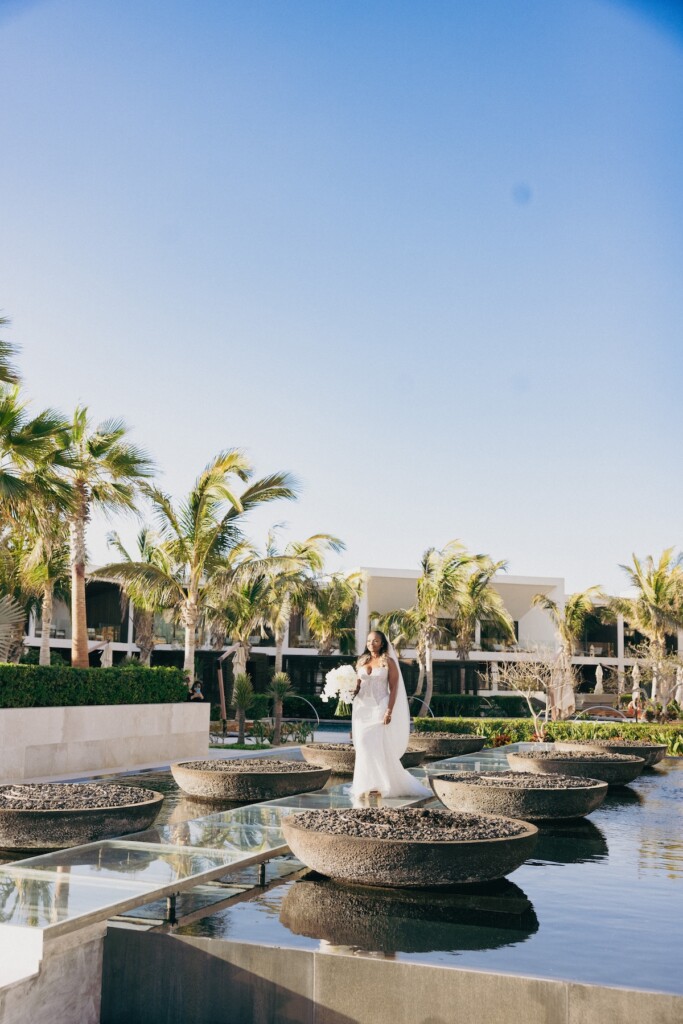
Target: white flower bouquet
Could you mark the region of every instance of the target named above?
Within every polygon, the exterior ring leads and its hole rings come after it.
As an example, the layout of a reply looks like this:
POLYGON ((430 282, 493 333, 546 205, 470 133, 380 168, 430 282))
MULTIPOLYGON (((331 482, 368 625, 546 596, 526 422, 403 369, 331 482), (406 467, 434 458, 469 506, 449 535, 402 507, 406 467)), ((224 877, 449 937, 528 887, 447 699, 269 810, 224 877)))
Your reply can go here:
POLYGON ((321 701, 326 702, 333 698, 339 698, 335 711, 335 715, 346 715, 350 713, 350 707, 357 684, 357 674, 355 668, 350 665, 344 665, 330 671, 326 675, 326 680, 324 688, 321 694, 321 701))

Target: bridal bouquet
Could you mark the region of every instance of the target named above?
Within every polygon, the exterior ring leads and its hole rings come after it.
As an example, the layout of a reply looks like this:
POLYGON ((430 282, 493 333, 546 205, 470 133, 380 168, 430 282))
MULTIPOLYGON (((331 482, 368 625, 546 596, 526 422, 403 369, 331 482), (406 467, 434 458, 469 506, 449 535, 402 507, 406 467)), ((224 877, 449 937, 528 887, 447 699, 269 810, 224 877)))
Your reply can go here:
POLYGON ((338 697, 338 702, 335 711, 335 715, 346 715, 350 713, 350 707, 357 683, 357 673, 353 666, 345 665, 330 671, 326 674, 326 680, 324 688, 321 694, 321 700, 326 703, 331 698, 338 697))

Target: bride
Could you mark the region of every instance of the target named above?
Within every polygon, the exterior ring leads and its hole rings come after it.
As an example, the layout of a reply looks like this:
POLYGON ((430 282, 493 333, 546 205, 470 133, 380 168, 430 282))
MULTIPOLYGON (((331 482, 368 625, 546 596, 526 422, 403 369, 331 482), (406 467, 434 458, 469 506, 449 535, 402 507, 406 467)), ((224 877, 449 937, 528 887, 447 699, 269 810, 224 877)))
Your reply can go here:
POLYGON ((405 688, 395 651, 382 632, 375 630, 369 633, 366 647, 357 664, 358 680, 353 700, 352 719, 352 738, 355 749, 355 770, 350 792, 355 799, 374 791, 384 797, 424 797, 434 795, 403 767, 400 760, 408 745, 410 726, 410 716, 405 688))

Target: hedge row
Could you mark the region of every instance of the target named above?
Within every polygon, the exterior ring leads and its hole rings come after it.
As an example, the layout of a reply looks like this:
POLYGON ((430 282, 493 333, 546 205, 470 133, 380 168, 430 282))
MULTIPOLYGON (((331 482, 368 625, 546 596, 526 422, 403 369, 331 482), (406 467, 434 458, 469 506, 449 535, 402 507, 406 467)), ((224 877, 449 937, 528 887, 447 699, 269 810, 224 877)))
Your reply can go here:
POLYGON ((12 708, 163 703, 181 702, 187 699, 188 690, 182 670, 174 668, 149 668, 143 667, 75 669, 69 666, 44 666, 1 664, 0 669, 0 708, 12 708))
MULTIPOLYGON (((520 718, 531 717, 525 697, 512 694, 508 695, 498 694, 475 695, 469 694, 441 694, 435 693, 432 698, 430 706, 435 715, 442 717, 471 717, 483 713, 487 717, 495 718, 508 717, 520 718)), ((412 709, 419 709, 419 705, 415 699, 411 704, 412 709)))
MULTIPOLYGON (((549 740, 578 740, 620 738, 667 744, 669 756, 683 756, 683 721, 667 724, 646 723, 603 723, 562 721, 548 723, 546 733, 549 740)), ((419 718, 414 720, 415 732, 442 731, 458 734, 472 733, 486 737, 488 746, 499 746, 509 743, 533 741, 534 735, 532 719, 430 718, 419 718)))

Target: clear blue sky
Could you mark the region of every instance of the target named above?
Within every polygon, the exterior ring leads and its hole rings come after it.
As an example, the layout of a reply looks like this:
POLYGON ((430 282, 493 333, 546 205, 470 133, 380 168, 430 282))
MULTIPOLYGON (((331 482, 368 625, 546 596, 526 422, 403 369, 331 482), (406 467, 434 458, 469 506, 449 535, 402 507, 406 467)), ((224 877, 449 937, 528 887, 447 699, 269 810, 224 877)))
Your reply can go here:
MULTIPOLYGON (((302 482, 301 500, 255 518, 253 533, 263 535, 269 522, 287 520, 292 537, 330 530, 347 540, 345 563, 416 568, 422 550, 456 537, 509 563, 514 574, 565 575, 570 589, 598 582, 620 590, 619 561, 682 543, 680 454, 683 291, 683 23, 679 5, 605 0, 429 0, 241 0, 117 0, 0 0, 0 306, 11 318, 28 390, 38 405, 88 403, 95 418, 123 414, 160 464, 163 487, 180 495, 212 454, 233 444, 248 449, 259 472, 288 468, 302 482)), ((98 523, 90 539, 94 558, 107 557, 98 523)))

